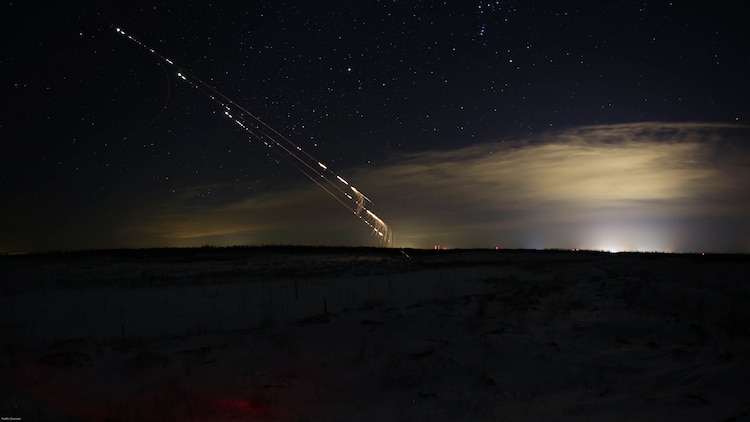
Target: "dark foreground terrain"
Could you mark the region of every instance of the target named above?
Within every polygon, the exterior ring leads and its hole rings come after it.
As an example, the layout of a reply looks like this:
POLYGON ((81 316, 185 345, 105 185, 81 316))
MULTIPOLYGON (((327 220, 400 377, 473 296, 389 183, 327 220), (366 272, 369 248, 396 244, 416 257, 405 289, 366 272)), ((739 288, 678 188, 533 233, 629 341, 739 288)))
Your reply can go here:
POLYGON ((555 421, 643 420, 750 421, 750 257, 739 255, 610 254, 589 252, 464 250, 432 251, 368 248, 263 247, 95 251, 0 257, 0 416, 3 420, 44 421, 555 421))

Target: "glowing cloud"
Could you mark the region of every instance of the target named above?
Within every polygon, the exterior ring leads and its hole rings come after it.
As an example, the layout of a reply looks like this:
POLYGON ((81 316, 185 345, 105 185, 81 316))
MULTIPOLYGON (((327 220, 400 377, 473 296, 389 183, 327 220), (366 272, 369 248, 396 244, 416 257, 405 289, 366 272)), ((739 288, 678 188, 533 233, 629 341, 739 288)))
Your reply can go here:
MULTIPOLYGON (((347 171, 378 197, 388 198, 380 207, 397 232, 398 245, 429 248, 438 243, 451 247, 589 248, 606 250, 715 251, 750 251, 748 220, 750 213, 750 147, 743 143, 750 133, 749 127, 723 124, 647 122, 617 125, 583 127, 522 139, 482 144, 451 151, 427 151, 394 158, 387 166, 347 171)), ((274 193, 198 212, 163 214, 137 229, 168 242, 190 239, 192 244, 211 243, 211 239, 235 239, 237 243, 279 243, 360 244, 373 242, 356 235, 337 210, 328 208, 308 188, 301 185, 292 192, 274 193)))

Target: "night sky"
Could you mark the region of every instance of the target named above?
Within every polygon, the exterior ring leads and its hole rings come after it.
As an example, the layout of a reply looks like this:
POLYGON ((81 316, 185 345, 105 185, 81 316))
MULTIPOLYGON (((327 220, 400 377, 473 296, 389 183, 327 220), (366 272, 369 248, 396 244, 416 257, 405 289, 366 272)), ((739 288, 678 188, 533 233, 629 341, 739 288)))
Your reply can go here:
POLYGON ((179 68, 193 75, 253 114, 360 189, 373 202, 368 206, 393 230, 398 247, 574 248, 608 250, 750 252, 750 54, 746 18, 732 3, 660 1, 579 2, 532 1, 395 1, 247 2, 234 6, 155 2, 147 7, 127 4, 78 7, 12 2, 5 5, 2 49, 4 111, 0 131, 0 253, 101 248, 264 244, 383 245, 371 229, 297 170, 281 150, 264 146, 231 120, 211 99, 178 77, 179 68), (119 27, 176 64, 172 67, 114 30, 119 27))

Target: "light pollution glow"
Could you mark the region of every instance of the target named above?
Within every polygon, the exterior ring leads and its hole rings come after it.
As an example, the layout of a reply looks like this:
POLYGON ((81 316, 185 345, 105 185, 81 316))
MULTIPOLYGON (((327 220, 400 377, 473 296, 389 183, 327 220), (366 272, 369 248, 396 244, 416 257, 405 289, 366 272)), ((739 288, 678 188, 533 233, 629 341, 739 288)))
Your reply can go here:
MULTIPOLYGON (((582 127, 512 141, 478 144, 455 150, 423 152, 396 157, 384 166, 341 172, 368 189, 379 212, 396 230, 396 246, 430 248, 437 243, 448 247, 569 248, 604 250, 750 252, 748 218, 750 214, 750 148, 743 143, 750 132, 746 126, 724 124, 647 122, 615 125, 582 127)), ((378 244, 351 219, 309 184, 300 183, 299 187, 287 192, 271 192, 215 208, 181 212, 179 200, 163 213, 127 230, 147 245, 186 246, 237 244, 326 244, 345 245, 378 244)), ((190 189, 184 190, 185 200, 192 196, 190 189)))
MULTIPOLYGON (((509 141, 478 144, 454 150, 435 150, 395 156, 382 165, 339 172, 368 191, 376 212, 396 231, 395 246, 431 249, 436 244, 451 248, 571 248, 618 251, 715 252, 750 252, 750 127, 730 124, 646 122, 582 127, 509 141)), ((58 241, 45 244, 58 248, 123 247, 289 244, 330 245, 382 245, 356 218, 302 177, 297 186, 281 191, 271 191, 215 206, 195 207, 197 195, 207 186, 185 187, 170 199, 154 198, 128 203, 123 211, 150 209, 140 214, 131 211, 128 219, 102 219, 86 230, 99 238, 84 238, 79 231, 57 233, 58 241)), ((237 187, 229 184, 212 186, 215 191, 237 187)))

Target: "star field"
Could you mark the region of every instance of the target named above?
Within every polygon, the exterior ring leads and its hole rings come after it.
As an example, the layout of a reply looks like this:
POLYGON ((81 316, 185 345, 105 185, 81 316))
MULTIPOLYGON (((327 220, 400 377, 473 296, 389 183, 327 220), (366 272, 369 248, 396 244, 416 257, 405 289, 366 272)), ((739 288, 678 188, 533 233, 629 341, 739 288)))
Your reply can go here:
MULTIPOLYGON (((746 49, 747 30, 738 13, 727 7, 669 2, 624 1, 618 3, 489 1, 449 2, 391 1, 304 3, 253 2, 241 5, 172 4, 70 7, 9 3, 11 22, 3 37, 4 98, 11 106, 4 116, 0 184, 8 196, 0 251, 72 247, 157 246, 157 239, 137 245, 123 237, 128 227, 180 210, 184 214, 231 205, 261 195, 280 194, 305 181, 274 151, 259 146, 222 115, 224 111, 179 79, 174 70, 117 34, 113 28, 120 27, 257 116, 266 123, 339 172, 377 171, 411 154, 456 150, 480 144, 538 137, 583 126, 627 124, 639 122, 709 122, 741 125, 747 124, 750 62, 746 49)), ((292 242, 348 243, 357 240, 301 237, 292 242)), ((237 238, 244 243, 275 242, 274 238, 237 238)))

